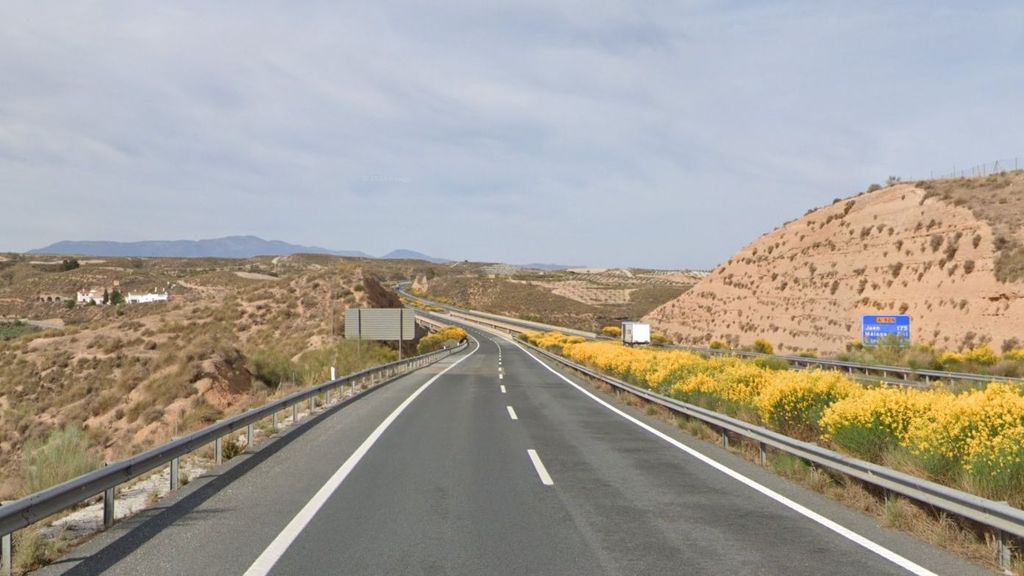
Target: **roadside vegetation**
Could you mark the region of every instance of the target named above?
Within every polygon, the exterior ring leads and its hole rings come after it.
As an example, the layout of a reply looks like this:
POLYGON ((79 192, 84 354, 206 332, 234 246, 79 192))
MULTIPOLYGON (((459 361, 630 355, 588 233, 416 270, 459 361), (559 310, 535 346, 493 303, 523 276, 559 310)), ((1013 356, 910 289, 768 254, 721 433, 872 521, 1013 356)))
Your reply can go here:
MULTIPOLYGON (((1002 353, 997 352, 987 345, 979 345, 966 348, 959 352, 944 351, 925 344, 907 345, 897 338, 882 339, 878 345, 865 346, 858 342, 849 344, 846 352, 826 357, 837 360, 871 365, 901 367, 917 370, 931 370, 1016 378, 1024 378, 1024 347, 1017 338, 1007 340, 1002 347, 1002 353)), ((759 337, 752 346, 741 348, 742 350, 770 354, 774 352, 773 344, 759 337)), ((709 348, 719 350, 732 349, 729 345, 720 341, 711 341, 709 348)), ((809 352, 797 352, 797 356, 817 358, 816 354, 809 352)))
MULTIPOLYGON (((399 300, 381 286, 422 273, 432 265, 419 262, 363 262, 334 257, 300 256, 243 260, 135 259, 71 260, 13 255, 0 262, 0 317, 42 319, 65 327, 44 330, 16 321, 0 321, 0 500, 13 499, 68 477, 61 473, 47 479, 29 471, 37 468, 31 459, 53 441, 73 433, 84 460, 113 462, 303 387, 327 381, 334 365, 339 376, 396 359, 397 348, 381 343, 345 341, 342 337, 346 308, 391 306, 399 300), (171 302, 139 305, 66 306, 82 287, 122 294, 168 288, 171 302)), ((73 476, 75 458, 64 458, 73 476)))
POLYGON ((727 357, 707 358, 683 351, 631 348, 608 342, 590 342, 556 333, 529 333, 522 337, 531 343, 650 390, 832 448, 988 498, 1008 501, 1016 507, 1024 507, 1024 390, 1017 386, 993 383, 982 389, 973 389, 957 393, 939 389, 929 391, 862 386, 836 372, 780 370, 770 364, 727 357))
POLYGON ((910 346, 902 345, 898 340, 885 342, 877 346, 863 346, 858 343, 850 345, 847 352, 836 356, 840 360, 870 364, 906 367, 914 369, 925 369, 1011 377, 1024 377, 1024 348, 1017 339, 1005 341, 1001 355, 986 345, 972 346, 960 352, 942 351, 924 344, 917 344, 910 346))
POLYGON ((0 322, 0 341, 12 340, 28 334, 34 334, 42 331, 41 329, 24 323, 20 321, 0 322))
POLYGON ((417 349, 419 354, 423 354, 435 351, 447 347, 453 346, 467 339, 468 335, 462 328, 456 327, 447 327, 420 339, 417 349))

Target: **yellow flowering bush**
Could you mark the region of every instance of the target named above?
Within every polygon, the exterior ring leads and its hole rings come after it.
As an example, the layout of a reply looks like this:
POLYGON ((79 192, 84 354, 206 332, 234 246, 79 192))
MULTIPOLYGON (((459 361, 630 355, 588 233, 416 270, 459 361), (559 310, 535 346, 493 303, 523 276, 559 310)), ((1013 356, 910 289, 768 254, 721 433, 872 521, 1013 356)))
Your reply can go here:
POLYGON ((987 346, 980 346, 967 351, 963 355, 963 359, 966 361, 981 365, 988 366, 995 364, 999 361, 999 357, 992 349, 987 346))
POLYGON ((887 451, 906 443, 908 430, 913 422, 926 416, 940 395, 911 389, 875 388, 856 392, 828 407, 819 422, 823 439, 834 443, 861 457, 871 460, 878 459, 887 451))
MULTIPOLYGON (((973 390, 957 395, 947 395, 946 401, 935 402, 927 415, 912 422, 907 433, 907 445, 922 461, 928 471, 939 476, 950 474, 958 469, 973 475, 983 469, 989 474, 1000 468, 999 455, 1005 453, 1007 448, 1001 436, 1017 434, 1017 428, 1024 428, 1024 396, 1018 387, 1000 383, 991 383, 983 390, 973 390)), ((1007 460, 1005 468, 1010 468, 1007 460)))
MULTIPOLYGON (((837 372, 774 370, 769 366, 730 357, 707 358, 684 351, 627 347, 615 342, 589 342, 555 333, 527 335, 527 341, 557 351, 572 360, 674 398, 764 424, 785 433, 834 445, 864 458, 879 462, 889 450, 904 450, 935 479, 1018 505, 1024 504, 1024 390, 1010 384, 990 383, 985 389, 956 394, 939 390, 930 391, 884 388, 865 388, 837 372)), ((944 361, 977 364, 988 362, 996 355, 983 346, 960 354, 943 354, 944 361)), ((1018 352, 1012 351, 1004 355, 1004 360, 1018 352)))
POLYGON ((468 338, 467 333, 462 328, 456 327, 446 327, 433 334, 430 334, 421 338, 417 346, 418 353, 422 354, 440 349, 445 343, 450 341, 459 342, 468 338))
POLYGON ((1024 362, 1024 348, 1016 348, 1003 353, 1003 359, 1013 361, 1020 362, 1024 362))
POLYGON ((772 376, 768 384, 757 398, 756 405, 763 421, 785 433, 805 437, 818 431, 818 423, 824 412, 831 404, 855 394, 862 388, 836 372, 812 371, 776 371, 772 376))

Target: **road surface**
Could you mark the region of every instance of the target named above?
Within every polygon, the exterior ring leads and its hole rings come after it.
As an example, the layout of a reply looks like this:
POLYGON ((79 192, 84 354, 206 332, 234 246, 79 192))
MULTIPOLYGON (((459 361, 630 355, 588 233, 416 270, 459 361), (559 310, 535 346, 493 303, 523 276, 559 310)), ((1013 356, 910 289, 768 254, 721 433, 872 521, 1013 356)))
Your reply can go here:
POLYGON ((468 351, 396 381, 343 408, 332 411, 190 485, 159 508, 121 524, 78 549, 42 574, 463 574, 467 575, 734 574, 810 575, 987 574, 984 570, 904 535, 877 527, 875 522, 775 476, 750 463, 566 379, 508 340, 473 329, 474 343, 468 351))

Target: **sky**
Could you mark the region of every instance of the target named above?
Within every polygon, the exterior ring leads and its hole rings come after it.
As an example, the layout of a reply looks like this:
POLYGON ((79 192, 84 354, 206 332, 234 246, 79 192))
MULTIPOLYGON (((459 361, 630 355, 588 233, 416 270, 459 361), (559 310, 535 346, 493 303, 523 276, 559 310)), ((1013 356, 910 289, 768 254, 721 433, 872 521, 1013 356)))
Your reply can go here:
POLYGON ((459 260, 710 269, 783 222, 894 176, 915 179, 997 159, 1024 156, 1024 4, 1019 2, 679 1, 356 2, 310 1, 40 2, 6 3, 0 10, 0 251, 24 251, 62 240, 155 240, 212 238, 240 234, 379 255, 399 247, 459 260))

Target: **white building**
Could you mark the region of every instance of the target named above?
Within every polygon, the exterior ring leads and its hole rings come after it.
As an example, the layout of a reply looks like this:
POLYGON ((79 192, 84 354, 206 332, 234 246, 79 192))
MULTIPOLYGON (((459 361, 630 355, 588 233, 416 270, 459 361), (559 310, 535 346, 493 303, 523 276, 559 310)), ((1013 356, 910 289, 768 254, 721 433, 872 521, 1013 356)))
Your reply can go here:
POLYGON ((104 295, 103 290, 90 289, 92 290, 84 290, 77 292, 76 300, 78 304, 93 304, 102 305, 104 302, 104 295))
POLYGON ((166 293, 151 293, 135 294, 129 293, 127 297, 127 302, 130 304, 138 304, 160 302, 169 300, 169 295, 166 293))

